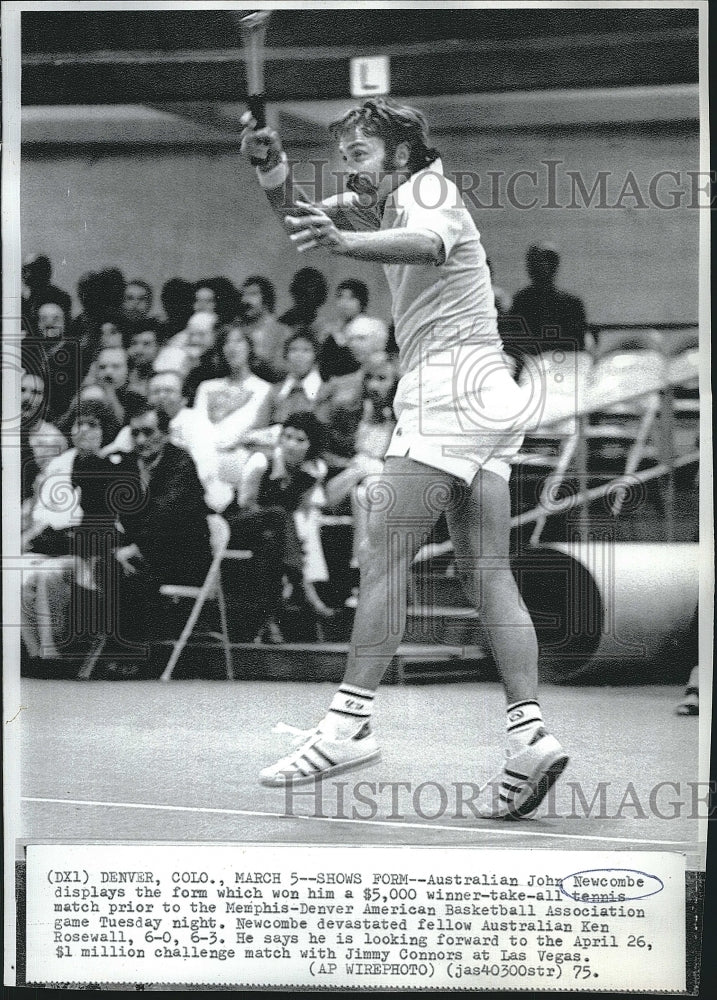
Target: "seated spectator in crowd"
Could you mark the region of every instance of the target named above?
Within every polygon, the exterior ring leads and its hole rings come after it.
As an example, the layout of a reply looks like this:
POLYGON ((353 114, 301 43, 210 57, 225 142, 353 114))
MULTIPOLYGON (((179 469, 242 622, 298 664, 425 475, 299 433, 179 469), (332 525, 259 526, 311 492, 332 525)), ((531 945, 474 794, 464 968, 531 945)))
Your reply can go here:
POLYGON ((369 297, 368 288, 365 283, 356 279, 346 279, 337 286, 335 303, 337 319, 321 348, 318 360, 319 371, 323 380, 328 381, 331 377, 350 374, 358 370, 360 364, 347 345, 347 331, 354 320, 365 313, 368 305, 369 297))
POLYGON ((305 267, 297 271, 293 277, 289 287, 289 293, 293 301, 292 306, 283 314, 279 318, 279 322, 293 329, 311 327, 318 340, 322 340, 317 329, 317 315, 320 308, 326 301, 328 294, 328 289, 326 281, 322 273, 313 267, 305 267))
POLYGON ((102 449, 111 442, 119 427, 110 409, 99 401, 89 401, 81 403, 71 430, 72 447, 49 461, 38 478, 30 524, 23 540, 23 550, 55 555, 72 554, 73 538, 79 526, 114 519, 107 515, 107 503, 104 494, 108 484, 116 478, 116 469, 102 457, 102 449))
POLYGON ((65 437, 55 426, 44 420, 45 387, 41 376, 31 372, 23 372, 21 383, 21 430, 20 437, 21 449, 20 456, 21 466, 20 470, 22 531, 26 531, 29 526, 29 520, 34 500, 38 477, 44 471, 51 459, 63 453, 68 447, 65 437))
POLYGON ((21 273, 22 281, 22 306, 23 322, 29 333, 38 333, 38 313, 40 305, 47 302, 55 302, 60 306, 66 317, 70 317, 72 304, 70 295, 51 283, 52 267, 50 260, 46 255, 30 254, 23 260, 21 273))
POLYGON ((285 379, 273 389, 271 422, 279 424, 294 412, 306 412, 312 410, 322 385, 322 381, 317 368, 318 345, 310 331, 299 329, 289 337, 284 347, 285 365, 287 372, 285 379))
POLYGON ((331 378, 322 388, 316 401, 314 411, 326 429, 326 443, 327 459, 331 468, 344 467, 353 455, 355 434, 363 412, 363 383, 365 367, 374 354, 385 354, 387 331, 385 324, 380 320, 360 315, 351 324, 347 334, 347 344, 359 365, 358 369, 350 374, 331 378))
POLYGON ((97 349, 92 360, 95 360, 98 352, 105 348, 112 348, 117 347, 125 349, 125 336, 118 326, 113 321, 106 321, 101 324, 99 334, 97 349))
POLYGON ((154 362, 154 370, 176 370, 183 371, 186 379, 190 371, 198 366, 201 358, 208 352, 213 350, 216 344, 218 318, 215 312, 199 311, 191 314, 185 328, 177 333, 162 346, 154 362))
MULTIPOLYGON (((198 585, 203 582, 211 560, 209 532, 204 491, 192 459, 188 452, 172 444, 169 439, 169 416, 165 411, 143 400, 132 410, 129 421, 134 444, 133 453, 123 457, 118 470, 135 483, 136 494, 131 503, 126 503, 118 515, 123 533, 120 545, 113 554, 119 569, 117 601, 111 603, 118 610, 118 619, 107 636, 117 649, 133 643, 141 660, 144 644, 156 638, 162 617, 159 606, 159 588, 162 583, 198 585)), ((118 677, 136 676, 141 664, 118 661, 108 667, 108 675, 118 677)), ((111 657, 111 649, 104 654, 111 657)))
POLYGON ((98 570, 103 552, 110 552, 116 541, 115 512, 112 506, 112 488, 117 482, 116 466, 102 456, 102 450, 118 430, 112 413, 104 404, 93 401, 81 404, 71 431, 72 447, 49 461, 36 483, 36 491, 29 520, 23 531, 23 551, 54 557, 74 556, 69 570, 64 559, 45 561, 40 571, 28 571, 23 580, 23 638, 30 655, 57 656, 59 647, 83 637, 89 639, 93 625, 88 616, 88 592, 96 591, 102 574, 98 570))
POLYGON ((142 395, 129 387, 129 369, 127 353, 122 347, 103 348, 93 363, 85 383, 101 386, 108 404, 121 427, 127 422, 127 410, 142 400, 142 395))
POLYGON ((45 302, 38 306, 37 335, 24 337, 21 348, 22 369, 41 375, 45 388, 46 418, 55 425, 67 409, 80 384, 81 379, 79 351, 76 344, 69 340, 66 333, 68 318, 59 303, 45 302))
POLYGON ((139 331, 150 319, 150 315, 153 299, 153 291, 149 283, 140 278, 134 278, 127 282, 124 294, 118 323, 125 336, 125 343, 129 343, 132 334, 139 331))
POLYGON ((193 308, 195 312, 212 312, 217 315, 219 324, 226 324, 236 319, 240 312, 240 293, 230 280, 222 276, 211 278, 203 279, 195 283, 195 296, 193 308))
POLYGON ((193 408, 210 425, 206 445, 215 448, 219 455, 220 477, 235 487, 240 485, 243 468, 247 460, 253 431, 268 426, 271 402, 271 385, 254 375, 251 368, 253 360, 251 343, 239 323, 223 328, 217 346, 227 366, 228 373, 225 377, 204 381, 198 386, 193 408))
POLYGON ((77 286, 77 293, 83 310, 73 319, 69 329, 69 338, 79 345, 82 377, 86 376, 91 363, 100 347, 100 335, 103 325, 108 322, 118 326, 125 289, 125 281, 121 271, 115 267, 97 272, 88 272, 82 275, 77 286))
POLYGON ((165 342, 185 328, 193 311, 195 299, 194 287, 190 282, 175 276, 164 283, 160 294, 160 298, 165 316, 165 320, 160 327, 160 340, 165 342))
POLYGON ((255 431, 250 440, 251 445, 256 448, 273 448, 278 443, 282 425, 286 418, 296 412, 311 412, 323 385, 316 366, 318 347, 311 332, 299 330, 289 336, 284 348, 287 375, 283 381, 272 388, 269 427, 255 431))
MULTIPOLYGON (((183 376, 181 372, 168 370, 154 373, 149 381, 147 395, 149 403, 164 410, 170 418, 169 429, 169 439, 171 443, 188 451, 194 461, 200 479, 205 489, 205 497, 208 507, 217 512, 223 511, 235 497, 235 490, 219 476, 219 454, 211 444, 212 427, 203 415, 187 405, 187 400, 183 390, 183 376)), ((130 426, 122 427, 112 444, 106 448, 108 452, 131 452, 134 447, 130 426)))
POLYGON ((129 347, 127 353, 129 371, 128 380, 128 385, 131 390, 146 396, 148 383, 154 370, 153 366, 159 352, 158 331, 158 325, 153 321, 149 320, 142 324, 144 329, 138 330, 131 334, 129 347))
POLYGON ((514 378, 519 379, 527 356, 535 356, 558 351, 566 354, 593 349, 592 337, 587 330, 585 310, 580 298, 556 288, 555 281, 561 257, 551 244, 534 244, 529 247, 526 256, 526 266, 531 284, 515 294, 510 313, 500 324, 500 332, 506 352, 515 362, 514 378))
POLYGON ((351 568, 358 569, 358 554, 368 537, 368 512, 370 506, 361 490, 361 486, 369 476, 382 473, 384 456, 396 424, 393 409, 393 403, 399 376, 397 362, 385 354, 376 353, 368 360, 363 371, 362 396, 362 414, 354 436, 353 453, 346 467, 326 483, 326 502, 334 508, 350 497, 353 520, 353 544, 351 568))
POLYGON ((278 382, 286 374, 284 350, 284 346, 291 331, 284 325, 276 320, 274 315, 275 301, 275 290, 273 285, 267 278, 256 275, 246 279, 241 288, 241 324, 251 342, 254 356, 253 371, 261 378, 269 382, 278 382))
POLYGON ((27 435, 27 442, 31 450, 33 458, 37 465, 38 471, 42 472, 50 460, 68 449, 67 439, 56 426, 44 419, 45 407, 45 387, 42 378, 36 373, 24 371, 21 380, 21 425, 23 433, 27 435))
MULTIPOLYGON (((275 643, 283 641, 277 620, 285 576, 293 589, 293 603, 308 606, 321 617, 331 614, 316 593, 315 583, 329 579, 322 548, 318 521, 315 515, 323 501, 322 482, 326 474, 326 465, 318 458, 322 435, 320 426, 311 413, 295 413, 284 422, 278 446, 268 455, 258 451, 248 460, 238 497, 239 511, 227 517, 231 530, 230 547, 248 549, 254 553, 251 584, 253 596, 259 608, 261 625, 254 641, 275 643)), ((228 593, 239 590, 228 578, 228 593)))
MULTIPOLYGON (((184 382, 184 392, 188 400, 188 405, 193 405, 197 388, 202 382, 225 377, 228 373, 228 368, 218 342, 218 333, 217 328, 197 328, 190 319, 190 330, 186 348, 189 370, 184 382)), ((202 314, 196 314, 194 318, 195 323, 202 314)))

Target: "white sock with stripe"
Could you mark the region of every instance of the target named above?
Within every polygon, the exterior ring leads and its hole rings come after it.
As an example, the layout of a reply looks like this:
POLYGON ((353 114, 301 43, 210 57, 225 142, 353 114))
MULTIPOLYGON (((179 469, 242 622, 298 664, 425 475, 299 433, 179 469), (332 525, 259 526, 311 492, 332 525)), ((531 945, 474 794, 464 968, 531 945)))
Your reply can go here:
POLYGON ((327 714, 320 724, 321 729, 330 739, 349 739, 357 734, 362 727, 371 717, 375 692, 342 682, 332 701, 327 714))
POLYGON ((530 744, 537 731, 544 727, 544 723, 541 710, 537 700, 526 700, 512 704, 507 707, 507 733, 510 750, 517 751, 530 744))

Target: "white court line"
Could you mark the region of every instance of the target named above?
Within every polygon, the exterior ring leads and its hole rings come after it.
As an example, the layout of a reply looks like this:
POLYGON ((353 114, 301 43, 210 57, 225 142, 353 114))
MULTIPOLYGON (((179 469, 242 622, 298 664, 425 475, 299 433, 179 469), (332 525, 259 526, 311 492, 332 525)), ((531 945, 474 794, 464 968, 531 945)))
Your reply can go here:
MULTIPOLYGON (((89 800, 75 800, 35 797, 22 797, 22 801, 51 804, 110 807, 143 810, 168 811, 269 818, 276 819, 292 819, 308 821, 336 823, 351 823, 363 825, 389 827, 400 830, 405 829, 433 830, 474 834, 485 832, 490 828, 459 827, 428 823, 395 822, 346 818, 279 814, 269 812, 206 807, 197 807, 89 800)), ((512 828, 507 825, 493 827, 501 836, 505 835, 543 837, 558 839, 673 846, 685 847, 685 841, 658 840, 635 838, 605 837, 593 835, 570 834, 532 831, 523 826, 512 828)))

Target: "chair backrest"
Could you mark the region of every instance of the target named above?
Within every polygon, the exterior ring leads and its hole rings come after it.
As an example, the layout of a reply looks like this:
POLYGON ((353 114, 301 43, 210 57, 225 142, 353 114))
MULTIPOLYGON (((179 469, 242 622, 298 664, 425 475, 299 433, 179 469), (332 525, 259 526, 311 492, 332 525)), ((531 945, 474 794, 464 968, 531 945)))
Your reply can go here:
POLYGON ((656 393, 664 386, 667 376, 666 358, 655 350, 615 352, 605 356, 596 363, 591 374, 589 393, 590 399, 605 410, 617 408, 621 411, 638 413, 642 412, 649 406, 653 405, 653 401, 646 393, 656 393))
POLYGON ((214 513, 207 516, 207 520, 210 536, 210 543, 213 555, 215 559, 222 556, 226 550, 230 539, 230 527, 226 520, 219 514, 214 513))
POLYGON ((665 352, 664 334, 660 331, 653 329, 619 329, 601 331, 598 335, 596 357, 598 361, 608 355, 619 353, 648 351, 665 352))
POLYGON ((666 354, 671 357, 678 356, 685 352, 699 349, 699 328, 695 326, 691 326, 681 329, 666 331, 663 333, 666 354))

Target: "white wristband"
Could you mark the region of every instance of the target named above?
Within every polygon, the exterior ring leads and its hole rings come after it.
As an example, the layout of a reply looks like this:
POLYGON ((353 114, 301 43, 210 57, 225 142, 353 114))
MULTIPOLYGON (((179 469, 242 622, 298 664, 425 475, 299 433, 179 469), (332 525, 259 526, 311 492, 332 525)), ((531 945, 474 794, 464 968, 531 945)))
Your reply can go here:
POLYGON ((286 181, 289 175, 289 169, 288 160, 286 154, 282 152, 280 162, 268 171, 263 171, 260 167, 256 167, 256 171, 260 186, 264 189, 272 189, 280 186, 286 181))

